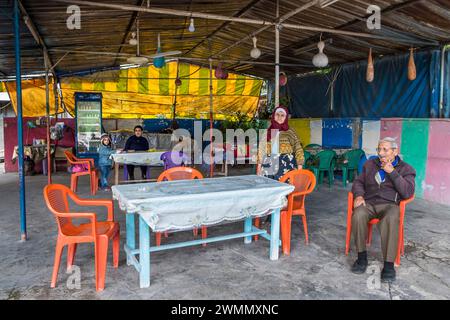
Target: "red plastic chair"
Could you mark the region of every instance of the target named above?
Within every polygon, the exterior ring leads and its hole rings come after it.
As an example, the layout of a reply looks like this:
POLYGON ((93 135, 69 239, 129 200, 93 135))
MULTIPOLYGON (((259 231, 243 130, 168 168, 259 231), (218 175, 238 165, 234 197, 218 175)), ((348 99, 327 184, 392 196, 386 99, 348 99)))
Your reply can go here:
POLYGON ((44 189, 44 198, 48 208, 54 215, 57 223, 58 229, 53 270, 51 282, 51 287, 55 288, 62 253, 64 246, 68 245, 67 264, 68 271, 73 264, 78 243, 94 243, 95 253, 96 290, 100 291, 104 289, 107 262, 108 244, 109 240, 113 239, 113 266, 117 269, 119 260, 120 230, 119 223, 114 222, 113 201, 96 199, 95 200, 81 199, 72 191, 68 187, 58 184, 49 184, 44 189), (103 206, 107 208, 107 221, 97 221, 96 214, 88 212, 70 212, 68 201, 69 196, 77 205, 86 206, 103 206), (72 223, 72 219, 89 219, 90 223, 83 223, 76 225, 72 223))
MULTIPOLYGON (((292 218, 293 215, 300 215, 302 219, 305 236, 305 243, 308 244, 308 233, 306 217, 305 200, 306 195, 311 193, 314 189, 316 184, 316 179, 314 174, 308 170, 301 169, 299 170, 294 170, 290 171, 281 177, 279 181, 282 182, 288 182, 295 187, 294 191, 288 195, 288 207, 281 210, 281 233, 283 254, 290 255, 291 230, 292 218)), ((259 227, 260 223, 259 218, 255 218, 255 226, 259 227)))
MULTIPOLYGON (((202 173, 197 170, 193 168, 187 167, 173 167, 161 173, 156 182, 168 181, 181 180, 204 179, 202 173)), ((207 237, 207 229, 206 225, 201 227, 202 239, 204 239, 207 237)), ((160 247, 161 241, 161 233, 156 231, 156 245, 160 247)), ((194 236, 198 236, 198 229, 194 227, 193 232, 194 236)), ((165 236, 167 237, 169 233, 165 232, 165 236)), ((207 246, 204 243, 203 246, 207 246)))
POLYGON ((90 175, 90 181, 91 195, 95 195, 98 188, 98 184, 97 173, 95 168, 94 159, 90 158, 78 158, 73 155, 72 152, 66 150, 64 153, 70 165, 87 165, 88 170, 80 172, 73 172, 71 175, 71 185, 70 187, 73 192, 77 191, 78 176, 90 175))
MULTIPOLYGON (((401 257, 404 253, 404 218, 406 207, 406 205, 414 200, 414 195, 407 199, 400 201, 399 205, 400 209, 399 230, 398 247, 397 252, 397 256, 395 261, 395 265, 399 266, 401 257)), ((350 248, 351 234, 352 220, 352 216, 354 207, 354 200, 353 193, 349 191, 348 195, 347 216, 347 224, 346 243, 345 254, 348 255, 350 248)), ((370 246, 372 238, 372 227, 380 221, 379 219, 371 219, 368 223, 368 230, 367 245, 370 246)))

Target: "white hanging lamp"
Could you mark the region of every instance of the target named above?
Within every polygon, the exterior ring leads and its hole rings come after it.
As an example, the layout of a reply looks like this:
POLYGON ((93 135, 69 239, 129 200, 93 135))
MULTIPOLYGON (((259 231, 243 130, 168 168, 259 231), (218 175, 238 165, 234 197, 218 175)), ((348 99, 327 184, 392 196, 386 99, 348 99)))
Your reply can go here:
POLYGON ((255 59, 258 59, 260 57, 261 53, 260 49, 256 47, 258 46, 255 44, 257 43, 257 39, 254 35, 252 39, 253 41, 253 47, 250 53, 250 56, 255 59))
POLYGON ((318 49, 319 49, 319 53, 316 54, 313 58, 312 62, 314 66, 322 68, 327 66, 329 61, 327 56, 323 52, 325 45, 325 44, 321 39, 323 37, 320 37, 320 40, 317 45, 318 49))
POLYGON ((129 44, 135 46, 136 46, 138 42, 137 41, 136 36, 136 32, 132 32, 132 38, 129 40, 129 44))
POLYGON ((195 32, 194 20, 192 17, 190 20, 190 24, 188 28, 189 32, 193 33, 194 32, 195 32))

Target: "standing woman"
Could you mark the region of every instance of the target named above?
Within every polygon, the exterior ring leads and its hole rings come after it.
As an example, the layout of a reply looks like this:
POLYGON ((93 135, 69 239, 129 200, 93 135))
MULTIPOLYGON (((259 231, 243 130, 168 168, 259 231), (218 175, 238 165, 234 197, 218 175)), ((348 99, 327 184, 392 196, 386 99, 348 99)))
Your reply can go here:
POLYGON ((260 146, 258 154, 257 174, 266 176, 273 179, 277 180, 290 170, 301 169, 304 163, 304 153, 299 139, 295 131, 289 128, 288 121, 288 109, 284 106, 281 105, 275 109, 271 117, 271 123, 267 135, 267 147, 265 151, 260 146), (279 132, 279 153, 270 158, 272 150, 271 141, 271 130, 276 128, 279 132), (278 171, 273 164, 278 162, 278 171))

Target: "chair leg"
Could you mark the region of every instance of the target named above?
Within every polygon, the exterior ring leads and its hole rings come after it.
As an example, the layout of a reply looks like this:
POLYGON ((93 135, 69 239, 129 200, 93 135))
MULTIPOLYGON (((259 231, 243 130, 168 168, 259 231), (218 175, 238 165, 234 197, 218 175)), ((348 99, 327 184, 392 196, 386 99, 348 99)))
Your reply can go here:
POLYGON ((77 186, 78 176, 73 174, 71 176, 71 187, 70 185, 71 191, 76 192, 77 190, 77 186))
POLYGON ((104 289, 106 272, 107 261, 108 245, 109 240, 107 236, 99 236, 97 239, 96 250, 95 254, 96 266, 96 290, 101 291, 104 289))
POLYGON ((309 244, 308 235, 307 223, 306 216, 304 215, 302 215, 302 219, 303 225, 305 236, 305 242, 307 246, 309 244))
POLYGON ((373 225, 371 224, 369 224, 368 227, 368 233, 367 242, 366 242, 369 247, 371 245, 372 237, 372 229, 373 225))
MULTIPOLYGON (((205 226, 203 226, 201 227, 202 239, 206 239, 207 237, 207 227, 205 226)), ((203 243, 202 246, 206 247, 207 244, 205 243, 203 243)))
POLYGON ((114 268, 118 268, 119 261, 120 247, 120 232, 119 229, 113 239, 113 264, 114 268))
POLYGON ((289 215, 287 211, 284 211, 281 215, 281 230, 282 246, 282 250, 284 255, 290 255, 291 230, 292 216, 290 213, 289 215))
POLYGON ((67 260, 67 270, 70 270, 74 262, 77 246, 77 244, 75 243, 68 245, 67 260))
POLYGON ((57 279, 61 257, 64 246, 65 245, 62 245, 60 241, 57 241, 56 246, 55 253, 53 270, 52 275, 51 284, 51 288, 55 288, 57 279))
POLYGON ((125 163, 123 166, 123 173, 124 177, 123 175, 123 180, 127 181, 128 179, 128 173, 127 166, 125 163))
POLYGON ((345 255, 348 255, 350 247, 351 235, 351 218, 347 220, 347 224, 346 239, 345 251, 345 255))
POLYGON ((343 187, 345 188, 347 184, 347 170, 344 166, 342 169, 343 181, 343 187))
POLYGON ((404 225, 400 224, 399 229, 399 236, 397 250, 397 256, 395 261, 395 265, 398 266, 400 265, 401 256, 404 255, 404 249, 403 226, 404 225))
MULTIPOLYGON (((260 228, 260 218, 255 218, 254 221, 254 225, 256 228, 260 228)), ((259 237, 260 236, 256 235, 253 237, 254 241, 258 241, 259 237)))
POLYGON ((156 232, 155 234, 156 242, 156 246, 160 246, 161 244, 161 234, 160 232, 156 232))

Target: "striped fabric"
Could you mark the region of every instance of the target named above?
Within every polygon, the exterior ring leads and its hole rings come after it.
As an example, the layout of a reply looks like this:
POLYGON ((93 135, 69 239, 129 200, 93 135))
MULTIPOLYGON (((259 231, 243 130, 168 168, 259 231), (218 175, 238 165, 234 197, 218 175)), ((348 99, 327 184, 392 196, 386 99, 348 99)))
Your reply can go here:
MULTIPOLYGON (((210 93, 209 82, 209 69, 193 65, 173 61, 166 63, 165 67, 159 69, 152 66, 114 71, 99 72, 89 76, 61 78, 61 88, 63 93, 65 105, 71 113, 74 109, 74 101, 73 94, 78 91, 87 92, 92 91, 96 92, 101 91, 103 96, 103 118, 141 118, 164 117, 171 118, 173 105, 176 97, 176 117, 209 118, 210 105, 209 98, 210 93), (178 88, 175 84, 176 72, 183 83, 178 88)), ((257 108, 263 80, 231 73, 228 79, 220 80, 213 77, 212 85, 213 89, 213 111, 215 119, 225 119, 239 111, 253 117, 257 108)), ((40 116, 45 114, 45 100, 39 99, 35 101, 24 101, 24 108, 29 116, 40 116)), ((38 87, 43 90, 44 83, 38 87)))

